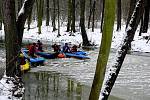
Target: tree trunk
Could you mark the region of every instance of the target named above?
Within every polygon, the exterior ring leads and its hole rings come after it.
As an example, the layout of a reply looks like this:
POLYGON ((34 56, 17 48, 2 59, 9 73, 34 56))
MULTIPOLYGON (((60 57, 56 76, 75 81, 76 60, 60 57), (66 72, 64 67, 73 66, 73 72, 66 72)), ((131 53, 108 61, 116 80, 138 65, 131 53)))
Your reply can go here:
POLYGON ((99 96, 102 85, 104 78, 105 71, 107 64, 110 50, 111 44, 112 39, 113 29, 115 18, 115 9, 116 1, 114 0, 105 0, 105 4, 104 21, 104 25, 102 37, 100 49, 99 54, 97 61, 96 69, 93 82, 90 94, 89 100, 98 100, 99 98, 99 96))
POLYGON ((60 11, 59 0, 57 0, 57 5, 58 11, 57 9, 58 15, 58 33, 57 37, 61 36, 60 33, 60 11))
POLYGON ((144 6, 143 2, 145 1, 143 0, 139 0, 136 5, 136 8, 135 8, 131 18, 128 26, 126 30, 126 37, 124 37, 124 40, 121 47, 120 48, 117 53, 117 58, 113 65, 109 70, 109 72, 107 76, 105 82, 104 80, 104 85, 101 91, 100 98, 100 100, 107 100, 109 95, 110 95, 111 90, 119 73, 121 67, 125 57, 127 53, 129 44, 131 43, 134 37, 135 32, 140 21, 140 19, 143 14, 144 9, 143 5, 144 6))
POLYGON ((68 0, 68 19, 67 28, 67 32, 71 31, 70 30, 71 22, 71 17, 72 9, 71 11, 72 7, 71 4, 71 0, 68 0))
POLYGON ((90 9, 88 21, 88 30, 90 27, 90 25, 92 13, 92 0, 90 0, 90 2, 89 9, 90 9))
POLYGON ((71 29, 71 33, 73 30, 74 34, 76 32, 75 27, 75 0, 72 0, 72 18, 71 29))
POLYGON ((17 0, 18 2, 18 12, 19 12, 22 6, 23 2, 23 0, 17 0))
POLYGON ((150 0, 144 0, 146 1, 145 4, 145 10, 144 17, 143 28, 142 33, 147 33, 148 29, 149 19, 150 5, 150 0))
POLYGON ((2 0, 0 0, 0 30, 2 30, 2 0))
POLYGON ((4 0, 3 3, 3 14, 4 20, 3 18, 4 23, 5 37, 6 54, 6 75, 9 76, 13 76, 15 75, 15 71, 17 60, 18 55, 20 52, 22 40, 23 33, 24 27, 25 22, 32 7, 34 2, 34 0, 26 0, 24 3, 23 7, 21 8, 23 12, 19 12, 18 17, 16 22, 15 4, 15 0, 4 0))
POLYGON ((143 31, 143 16, 141 16, 140 20, 141 24, 140 27, 139 36, 141 36, 141 34, 143 31))
POLYGON ((130 0, 130 6, 128 16, 126 26, 127 29, 130 19, 131 19, 131 16, 135 7, 136 1, 137 0, 130 0))
POLYGON ((32 8, 30 12, 30 13, 27 19, 28 29, 27 27, 28 32, 30 29, 30 25, 32 21, 32 8))
POLYGON ((105 2, 105 0, 103 0, 103 5, 102 9, 103 7, 102 11, 101 24, 101 31, 100 29, 101 33, 103 30, 103 26, 104 14, 105 2))
POLYGON ((44 0, 36 0, 37 9, 37 13, 38 27, 38 33, 41 34, 41 28, 42 24, 43 12, 44 0))
POLYGON ((46 26, 49 26, 49 16, 50 18, 49 11, 49 0, 46 0, 46 26))
POLYGON ((84 15, 85 11, 85 0, 80 0, 80 11, 81 9, 80 16, 80 21, 81 33, 83 41, 83 46, 90 46, 90 44, 88 40, 88 39, 85 28, 85 13, 84 15))
POLYGON ((121 0, 117 0, 117 31, 121 30, 121 0))
POLYGON ((53 12, 52 21, 53 31, 56 31, 56 26, 55 22, 56 18, 56 12, 55 14, 56 8, 56 4, 55 0, 53 0, 53 12))
MULTIPOLYGON (((25 0, 23 5, 18 15, 17 22, 17 29, 18 33, 17 31, 18 35, 18 42, 20 47, 21 47, 23 34, 24 28, 24 27, 26 20, 31 12, 33 7, 33 5, 35 1, 36 0, 25 0), (20 12, 23 11, 25 12, 20 12)), ((19 49, 20 51, 20 48, 19 49)))
POLYGON ((96 0, 94 0, 92 11, 93 16, 92 25, 92 32, 94 32, 94 26, 95 18, 94 20, 95 16, 95 10, 96 0))
POLYGON ((14 76, 14 73, 16 65, 16 61, 15 61, 17 57, 18 51, 17 47, 16 46, 18 45, 17 42, 18 37, 17 36, 16 19, 15 4, 15 0, 4 0, 3 3, 3 10, 4 20, 3 18, 4 23, 5 37, 6 54, 6 75, 9 76, 14 76))

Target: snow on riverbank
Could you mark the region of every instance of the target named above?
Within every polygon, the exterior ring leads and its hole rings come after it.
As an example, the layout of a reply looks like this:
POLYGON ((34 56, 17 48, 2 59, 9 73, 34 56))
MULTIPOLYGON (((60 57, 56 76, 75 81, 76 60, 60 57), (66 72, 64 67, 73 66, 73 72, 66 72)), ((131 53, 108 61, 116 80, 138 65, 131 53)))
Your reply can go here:
MULTIPOLYGON (((74 34, 76 36, 68 36, 71 35, 67 32, 66 31, 66 27, 61 27, 60 32, 61 36, 59 37, 57 37, 57 30, 56 32, 52 32, 52 27, 50 27, 42 26, 42 34, 39 35, 38 32, 38 28, 36 28, 36 24, 34 22, 31 26, 31 28, 28 32, 27 29, 28 28, 25 28, 23 38, 24 41, 29 41, 36 42, 37 40, 41 40, 43 42, 48 43, 52 43, 59 42, 64 43, 68 42, 72 44, 76 44, 78 45, 82 43, 82 38, 80 32, 78 31, 74 34)), ((134 41, 132 43, 132 49, 130 50, 134 51, 145 52, 150 52, 150 42, 147 43, 147 39, 146 41, 143 37, 145 36, 149 36, 150 34, 149 34, 150 32, 141 34, 144 36, 138 36, 138 34, 139 30, 138 29, 135 35, 134 41)), ((12 95, 12 91, 10 91, 14 85, 13 84, 11 81, 10 84, 6 84, 6 80, 4 77, 1 81, 0 79, 0 100, 9 100, 13 98, 13 100, 18 100, 18 98, 14 98, 12 95)), ((119 48, 120 44, 121 41, 125 33, 125 25, 122 25, 122 30, 118 32, 117 31, 114 31, 112 39, 112 44, 111 48, 115 49, 119 48)), ((101 38, 102 34, 100 33, 100 29, 98 28, 97 30, 96 28, 94 32, 91 31, 91 29, 87 29, 87 33, 89 41, 90 41, 98 46, 100 46, 101 38)), ((0 35, 3 39, 4 35, 4 30, 0 31, 0 35)), ((114 29, 114 30, 116 29, 116 25, 114 29)), ((80 30, 79 27, 77 30, 80 30)))
POLYGON ((4 75, 2 79, 0 81, 0 100, 21 100, 22 99, 22 95, 23 95, 25 89, 24 88, 23 86, 22 88, 22 83, 18 83, 15 79, 10 77, 6 77, 6 75, 4 75))
MULTIPOLYGON (((28 41, 35 42, 38 40, 40 40, 44 42, 49 44, 54 43, 63 43, 67 42, 72 44, 76 44, 78 45, 82 43, 82 38, 80 32, 79 33, 80 28, 77 27, 77 31, 74 35, 76 36, 68 36, 71 35, 67 32, 66 31, 66 26, 60 28, 60 32, 61 36, 59 37, 57 37, 58 31, 52 32, 52 27, 43 25, 42 28, 42 34, 38 34, 38 29, 36 23, 36 22, 31 24, 31 28, 28 32, 27 30, 27 26, 25 26, 25 28, 23 38, 24 41, 28 41)), ((131 51, 142 52, 150 52, 150 42, 147 43, 147 40, 142 37, 146 36, 150 36, 150 32, 148 30, 148 33, 142 33, 142 36, 138 36, 139 30, 139 28, 136 32, 134 39, 134 41, 132 43, 132 47, 131 51)), ((112 43, 111 48, 115 49, 119 48, 121 41, 125 33, 125 25, 122 25, 122 30, 118 32, 116 30, 115 32, 116 26, 115 24, 112 40, 112 43)), ((98 28, 99 29, 95 29, 93 33, 91 30, 92 29, 86 29, 87 33, 89 41, 90 41, 98 46, 100 46, 101 38, 102 34, 100 33, 100 29, 98 28)), ((2 30, 1 32, 0 30, 0 35, 4 37, 4 30, 2 30)), ((45 24, 45 22, 42 23, 45 24)))

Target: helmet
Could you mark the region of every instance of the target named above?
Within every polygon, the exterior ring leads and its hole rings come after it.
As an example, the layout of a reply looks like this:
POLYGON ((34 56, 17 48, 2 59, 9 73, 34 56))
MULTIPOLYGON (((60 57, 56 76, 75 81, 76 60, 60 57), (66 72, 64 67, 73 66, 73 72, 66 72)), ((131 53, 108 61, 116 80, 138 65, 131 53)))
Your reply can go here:
POLYGON ((20 57, 24 57, 24 55, 22 53, 18 56, 20 57))

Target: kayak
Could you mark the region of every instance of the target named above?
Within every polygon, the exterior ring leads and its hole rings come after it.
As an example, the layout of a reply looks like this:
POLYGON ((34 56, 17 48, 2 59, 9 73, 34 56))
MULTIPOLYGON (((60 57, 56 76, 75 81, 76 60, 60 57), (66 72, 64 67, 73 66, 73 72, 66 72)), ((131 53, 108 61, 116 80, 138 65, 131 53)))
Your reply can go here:
POLYGON ((66 57, 72 57, 80 59, 90 59, 88 56, 80 54, 69 53, 65 53, 66 57))
POLYGON ((45 61, 46 60, 42 57, 38 57, 34 58, 29 56, 26 51, 22 50, 22 52, 25 57, 25 58, 29 59, 30 62, 32 66, 34 66, 43 65, 45 61))
POLYGON ((21 71, 28 71, 30 68, 30 63, 27 59, 26 62, 26 64, 22 65, 21 66, 21 71))
POLYGON ((55 55, 55 53, 51 53, 43 52, 36 52, 36 54, 47 59, 52 59, 56 58, 55 55))
POLYGON ((78 51, 76 52, 72 52, 72 54, 81 55, 87 55, 87 52, 82 51, 78 51))

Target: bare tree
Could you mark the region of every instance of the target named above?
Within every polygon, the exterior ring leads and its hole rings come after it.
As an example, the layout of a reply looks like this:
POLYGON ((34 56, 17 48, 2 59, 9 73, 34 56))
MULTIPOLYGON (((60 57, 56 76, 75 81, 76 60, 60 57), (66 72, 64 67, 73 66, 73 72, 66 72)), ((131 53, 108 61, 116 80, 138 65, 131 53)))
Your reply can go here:
POLYGON ((118 75, 122 65, 125 57, 129 48, 129 45, 133 40, 135 33, 135 32, 140 21, 141 16, 143 15, 144 9, 144 0, 139 0, 137 3, 133 13, 129 22, 129 24, 126 30, 126 34, 123 40, 123 42, 121 46, 117 52, 117 56, 116 60, 112 66, 109 70, 109 72, 106 78, 106 79, 103 84, 104 84, 104 85, 101 91, 100 100, 106 100, 108 99, 108 95, 109 96, 113 86, 118 75))
POLYGON ((107 65, 109 55, 111 44, 112 39, 113 29, 115 18, 115 9, 116 1, 114 0, 105 0, 105 4, 104 21, 103 33, 102 35, 101 44, 98 57, 97 62, 96 69, 93 82, 89 98, 89 100, 98 100, 99 98, 99 96, 100 92, 104 77, 105 70, 107 65))
POLYGON ((29 14, 34 2, 34 0, 25 0, 20 12, 19 13, 16 21, 15 4, 15 0, 3 0, 3 17, 5 34, 5 38, 6 54, 6 75, 9 76, 14 76, 15 72, 16 64, 17 60, 16 62, 16 57, 17 57, 19 52, 21 48, 22 39, 23 35, 24 27, 25 22, 28 16, 28 14, 29 14))
POLYGON ((58 33, 57 37, 61 36, 60 33, 60 7, 59 0, 57 0, 57 5, 58 11, 57 9, 58 15, 58 33))
POLYGON ((121 30, 121 0, 117 0, 117 31, 121 30))
POLYGON ((49 16, 50 18, 49 11, 49 0, 46 0, 46 26, 49 26, 49 18, 50 20, 49 16))
POLYGON ((53 0, 53 7, 52 20, 53 31, 54 31, 58 30, 56 28, 56 22, 55 24, 56 16, 56 2, 57 1, 53 0))
POLYGON ((0 30, 2 30, 2 0, 0 0, 0 30))
POLYGON ((87 34, 85 28, 85 0, 80 0, 80 11, 81 9, 80 14, 80 21, 81 33, 83 41, 83 46, 90 46, 90 44, 88 40, 87 34))
POLYGON ((96 0, 94 0, 92 10, 93 19, 92 20, 92 32, 94 32, 94 28, 95 16, 95 10, 96 0))

